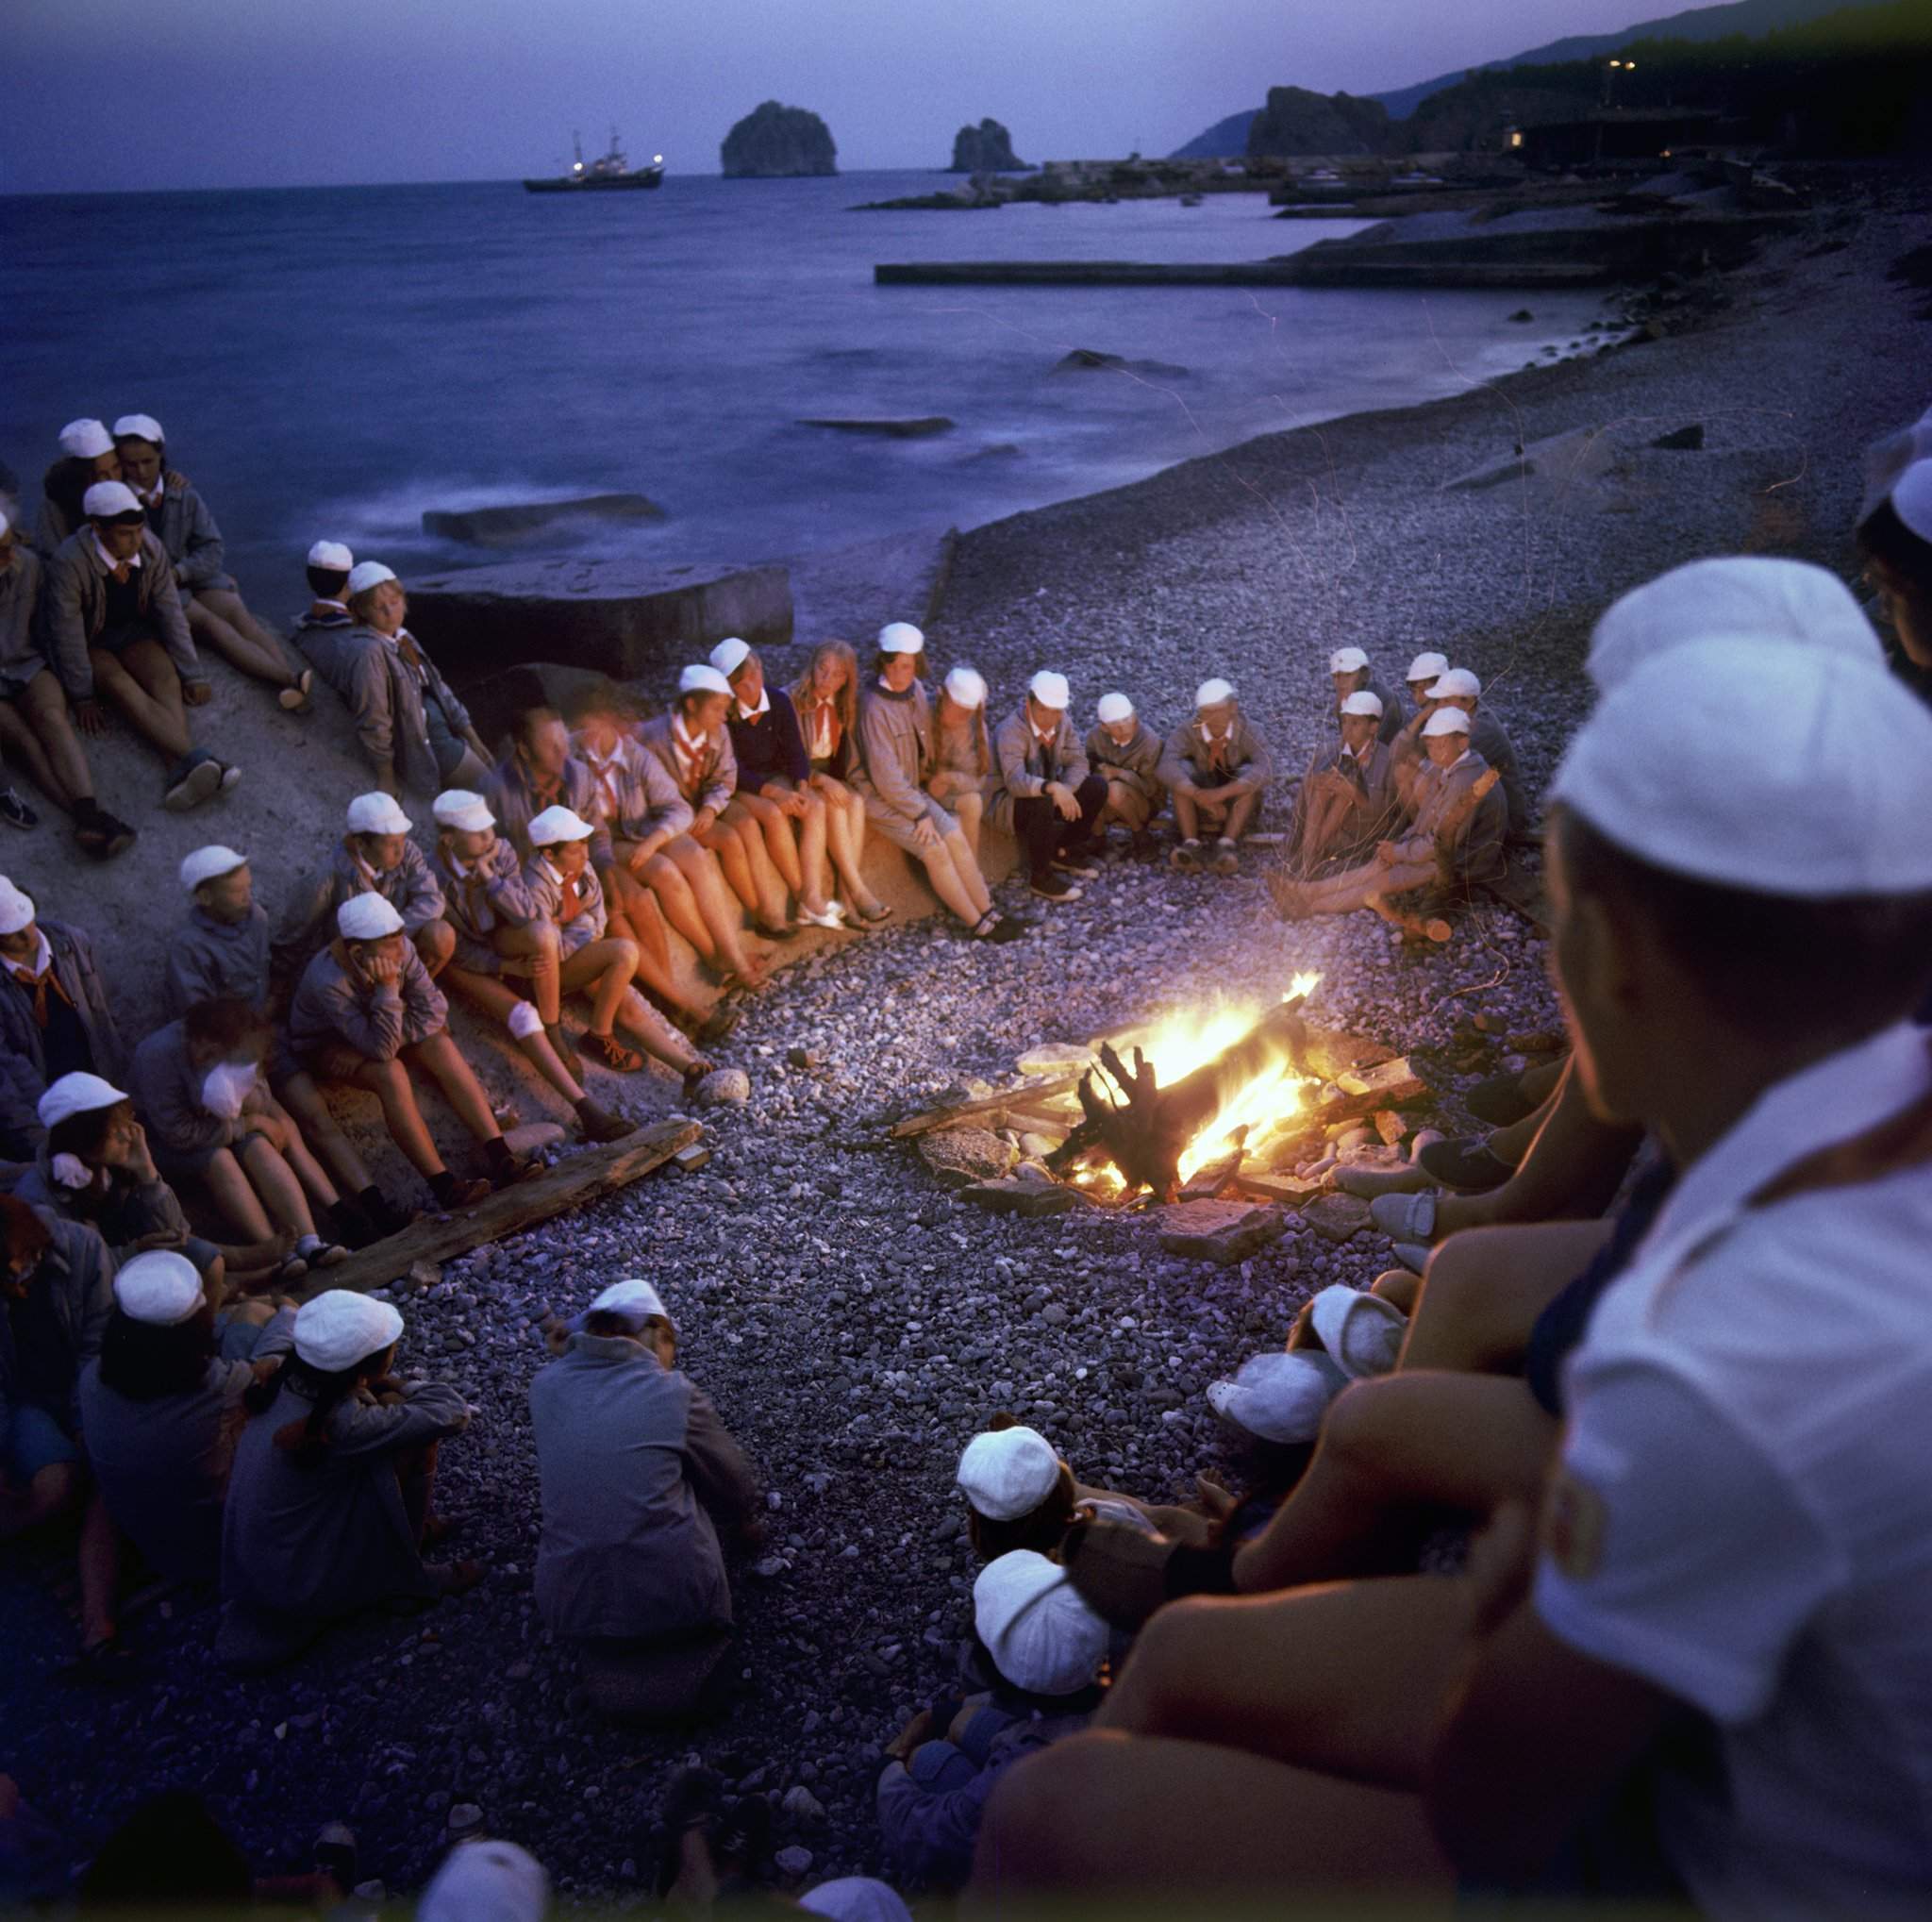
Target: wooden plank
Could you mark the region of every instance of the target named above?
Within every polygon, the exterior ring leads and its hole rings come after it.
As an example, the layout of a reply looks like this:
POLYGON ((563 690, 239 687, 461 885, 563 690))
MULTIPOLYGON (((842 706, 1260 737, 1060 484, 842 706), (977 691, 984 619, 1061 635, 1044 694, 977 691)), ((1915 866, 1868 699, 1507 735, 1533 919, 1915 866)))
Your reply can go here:
POLYGON ((1289 1174, 1266 1174, 1244 1171, 1235 1174, 1231 1184, 1237 1193, 1263 1201, 1295 1202, 1328 1189, 1331 1184, 1323 1178, 1307 1179, 1289 1174))
POLYGON ((1049 1095, 1067 1092, 1078 1086, 1078 1074, 1034 1082, 987 1097, 924 1111, 902 1119, 890 1130, 892 1139, 906 1139, 970 1120, 1001 1112, 1022 1102, 1032 1103, 1049 1095))
POLYGON ((1215 1198, 1233 1181, 1240 1170, 1245 1155, 1245 1149, 1236 1148, 1201 1167, 1181 1185, 1178 1198, 1182 1201, 1215 1198))
POLYGON ((425 1220, 359 1252, 335 1267, 314 1271, 305 1279, 304 1295, 342 1288, 365 1291, 408 1278, 416 1264, 426 1264, 426 1270, 483 1245, 499 1241, 631 1183, 662 1165, 703 1132, 701 1124, 691 1121, 670 1121, 645 1128, 618 1142, 574 1154, 537 1178, 493 1193, 472 1209, 443 1218, 425 1220))

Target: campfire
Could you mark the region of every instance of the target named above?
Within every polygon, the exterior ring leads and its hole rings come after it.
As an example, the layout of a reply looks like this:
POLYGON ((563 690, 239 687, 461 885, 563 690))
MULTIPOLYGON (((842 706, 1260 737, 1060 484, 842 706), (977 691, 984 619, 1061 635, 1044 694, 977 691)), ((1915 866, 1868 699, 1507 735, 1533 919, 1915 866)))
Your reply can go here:
POLYGON ((909 1116, 892 1130, 901 1138, 957 1128, 1012 1128, 1033 1145, 1019 1178, 1063 1183, 1103 1206, 1210 1198, 1233 1191, 1259 1199, 1297 1199, 1326 1185, 1312 1169, 1328 1141, 1372 1117, 1386 1140, 1398 1140, 1407 1125, 1392 1111, 1426 1092, 1407 1063, 1372 1043, 1309 1024, 1306 1011, 1320 978, 1299 974, 1274 1005, 1224 1004, 1179 1011, 1098 1038, 1088 1047, 1049 1045, 1020 1057, 1018 1084, 1001 1093, 909 1116))

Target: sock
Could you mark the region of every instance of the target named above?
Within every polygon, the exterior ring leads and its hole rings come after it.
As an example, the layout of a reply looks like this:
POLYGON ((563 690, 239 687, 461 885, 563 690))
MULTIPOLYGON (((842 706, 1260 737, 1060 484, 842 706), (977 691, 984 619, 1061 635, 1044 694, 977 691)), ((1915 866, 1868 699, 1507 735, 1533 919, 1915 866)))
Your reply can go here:
POLYGON ((429 1178, 429 1186, 433 1195, 440 1202, 447 1201, 455 1190, 457 1178, 445 1167, 429 1178))
POLYGON ((506 1139, 500 1135, 484 1144, 486 1153, 493 1168, 501 1169, 513 1162, 515 1158, 506 1139))
POLYGON ((295 1254, 307 1259, 323 1247, 324 1244, 319 1234, 311 1233, 305 1233, 298 1238, 295 1248, 295 1254))

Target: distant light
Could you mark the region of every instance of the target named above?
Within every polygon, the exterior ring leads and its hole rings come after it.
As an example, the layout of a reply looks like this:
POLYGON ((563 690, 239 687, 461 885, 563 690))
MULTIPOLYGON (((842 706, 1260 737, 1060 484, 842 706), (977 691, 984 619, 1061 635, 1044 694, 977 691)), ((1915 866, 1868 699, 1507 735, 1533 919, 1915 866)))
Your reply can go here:
POLYGON ((581 173, 584 168, 584 163, 578 161, 574 164, 574 172, 581 173))
POLYGON ((1634 71, 1636 64, 1634 61, 1628 61, 1624 63, 1625 71, 1634 71))
POLYGON ((654 156, 654 164, 662 164, 664 157, 661 153, 654 156))

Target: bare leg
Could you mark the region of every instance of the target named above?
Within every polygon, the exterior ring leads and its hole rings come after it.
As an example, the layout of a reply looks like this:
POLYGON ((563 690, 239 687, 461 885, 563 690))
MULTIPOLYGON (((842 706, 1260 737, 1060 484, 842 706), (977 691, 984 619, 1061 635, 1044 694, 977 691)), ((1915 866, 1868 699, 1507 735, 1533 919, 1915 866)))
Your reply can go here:
POLYGON ((411 939, 427 973, 433 978, 441 974, 455 951, 455 931, 447 921, 440 918, 425 924, 415 931, 411 939))
POLYGON ((1229 809, 1225 824, 1222 831, 1224 838, 1237 843, 1248 832, 1258 811, 1261 797, 1258 792, 1249 792, 1235 798, 1229 809))
POLYGON ((438 1086, 467 1130, 480 1143, 499 1139, 502 1133, 487 1096, 473 1072, 445 1029, 402 1051, 409 1064, 426 1074, 438 1086))
POLYGON ((963 841, 955 835, 918 854, 935 893, 955 917, 969 928, 977 925, 986 911, 975 904, 975 899, 963 883, 950 844, 958 841, 961 853, 965 853, 963 841))
POLYGON ((303 1236, 316 1233, 316 1225, 302 1186, 277 1145, 258 1133, 247 1137, 238 1152, 249 1181, 276 1226, 303 1236))
POLYGON ((36 735, 10 700, 0 699, 0 750, 23 766, 33 786, 65 811, 71 811, 71 797, 59 782, 36 735))
POLYGON ((982 794, 976 790, 958 796, 951 809, 958 822, 961 835, 976 865, 979 858, 985 801, 982 794))
POLYGON ((779 928, 789 925, 788 890, 779 871, 769 855, 764 835, 756 815, 748 811, 728 824, 741 846, 756 899, 745 904, 767 928, 779 928))
POLYGON ((1598 1220, 1503 1227, 1460 1232, 1438 1247, 1429 1262, 1399 1363, 1403 1370, 1460 1370, 1472 1372, 1514 1372, 1520 1368, 1534 1323, 1546 1305, 1595 1257, 1612 1232, 1609 1223, 1598 1220))
POLYGON ((829 825, 828 811, 824 798, 813 788, 803 789, 805 813, 796 821, 797 853, 801 875, 800 899, 813 913, 824 914, 831 905, 828 854, 829 825))
POLYGON ((46 1523, 71 1509, 78 1500, 82 1484, 77 1464, 64 1462, 41 1469, 22 1490, 0 1486, 0 1541, 6 1541, 46 1523))
POLYGON ((669 967, 670 952, 664 919, 651 888, 621 864, 615 864, 600 876, 609 908, 625 921, 625 931, 639 945, 641 958, 661 970, 669 967))
POLYGON ((390 1134, 411 1165, 427 1179, 445 1173, 445 1165, 422 1115, 404 1062, 399 1059, 385 1062, 370 1062, 356 1075, 355 1084, 378 1096, 390 1134))
POLYGON ((520 928, 499 928, 492 937, 494 948, 507 959, 519 964, 531 985, 531 998, 544 1026, 555 1027, 560 1018, 559 951, 555 925, 545 920, 520 928))
POLYGON ((689 943, 702 962, 710 963, 715 954, 715 941, 700 911, 691 884, 667 850, 662 849, 644 863, 639 877, 648 887, 669 925, 689 943))
POLYGON ((197 648, 208 647, 242 673, 279 688, 295 686, 296 675, 286 663, 278 645, 272 650, 257 640, 237 595, 216 592, 193 594, 185 606, 188 623, 197 648), (229 618, 225 605, 241 610, 242 622, 229 618))
POLYGON ((681 1076, 698 1063, 699 1057, 685 1039, 632 989, 626 989, 621 999, 615 1018, 626 1036, 636 1041, 647 1054, 676 1070, 681 1076))
POLYGON ((958 885, 974 910, 974 920, 983 917, 991 908, 991 900, 974 854, 960 833, 956 832, 945 837, 944 846, 952 861, 958 885))
POLYGON ((728 886, 745 910, 755 914, 759 911, 759 897, 741 837, 728 825, 721 821, 695 839, 716 858, 728 886))
POLYGON ((861 914, 876 911, 880 904, 873 891, 865 884, 860 868, 865 819, 862 799, 841 784, 828 781, 824 789, 827 802, 827 835, 829 857, 850 905, 861 914))
POLYGON ((91 1649, 111 1640, 116 1631, 114 1602, 119 1571, 118 1540, 103 1496, 96 1491, 89 1501, 81 1529, 78 1552, 82 1648, 91 1649))
POLYGON ((1200 833, 1200 812, 1198 804, 1192 796, 1175 791, 1172 798, 1178 830, 1183 841, 1198 841, 1200 833))
POLYGON ((37 673, 18 699, 17 703, 43 750, 55 786, 48 789, 49 795, 71 812, 76 802, 92 797, 94 791, 91 771, 59 681, 49 668, 37 673))
POLYGON ((1244 1594, 1269 1593, 1345 1576, 1385 1574, 1413 1566, 1421 1512, 1442 1507, 1484 1516, 1508 1498, 1536 1501, 1548 1465, 1557 1426, 1518 1379, 1425 1370, 1350 1384, 1330 1407, 1308 1471, 1259 1536, 1240 1549, 1235 1580, 1244 1594))
MULTIPOLYGON (((444 985, 454 994, 507 1028, 509 1015, 524 999, 499 978, 472 973, 454 966, 444 971, 444 985)), ((574 1107, 584 1098, 584 1087, 569 1073, 545 1032, 541 1029, 516 1039, 517 1046, 543 1080, 574 1107)))
POLYGON ((233 629, 251 639, 263 652, 280 662, 289 675, 291 686, 299 680, 302 663, 297 662, 281 636, 252 612, 237 591, 221 589, 196 590, 194 600, 224 621, 233 629))
POLYGON ((786 888, 794 895, 801 894, 804 884, 797 842, 790 817, 770 797, 740 791, 725 812, 725 819, 756 826, 759 832, 764 851, 786 888))
POLYGON ((592 1034, 610 1035, 618 1008, 636 973, 639 960, 635 942, 607 939, 587 944, 561 961, 560 984, 565 993, 587 993, 591 1004, 589 1027, 592 1034))
POLYGON ((718 862, 694 838, 680 835, 668 844, 666 850, 690 886, 715 945, 715 959, 741 979, 753 982, 763 980, 765 969, 752 959, 743 943, 741 912, 732 901, 718 862))
POLYGON ((203 1172, 204 1180, 218 1210, 242 1244, 258 1245, 270 1241, 275 1232, 234 1151, 225 1146, 214 1154, 203 1172))
POLYGON ((308 1072, 299 1072, 273 1085, 275 1097, 293 1117, 308 1145, 311 1145, 341 1191, 359 1197, 373 1183, 373 1176, 336 1122, 317 1083, 308 1072))
POLYGON ((339 1191, 311 1152, 295 1119, 271 1098, 268 1110, 286 1129, 281 1153, 313 1207, 332 1208, 339 1200, 339 1191))
POLYGON ((180 704, 178 678, 164 653, 157 647, 168 677, 174 679, 173 700, 165 698, 165 681, 149 667, 150 677, 163 689, 161 695, 150 691, 149 682, 134 674, 134 658, 143 643, 136 643, 119 657, 99 647, 89 650, 97 692, 142 737, 174 761, 185 757, 193 746, 180 704))

